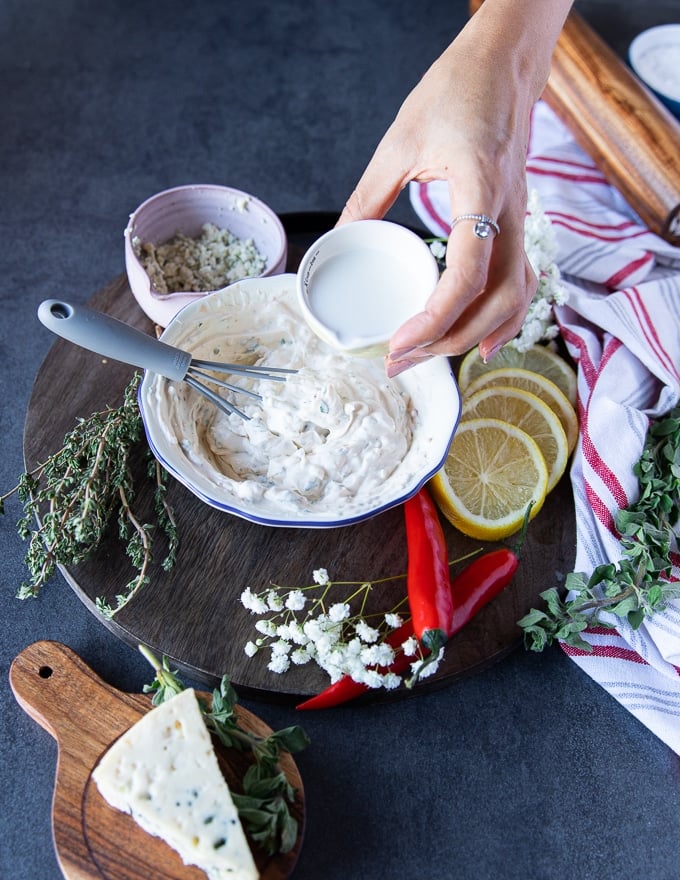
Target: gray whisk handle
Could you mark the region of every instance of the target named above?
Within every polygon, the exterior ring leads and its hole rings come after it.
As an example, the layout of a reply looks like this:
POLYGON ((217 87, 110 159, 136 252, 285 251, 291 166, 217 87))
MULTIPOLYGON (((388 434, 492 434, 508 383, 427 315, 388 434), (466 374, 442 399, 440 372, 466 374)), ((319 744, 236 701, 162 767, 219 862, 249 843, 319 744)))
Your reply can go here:
POLYGON ((75 305, 57 300, 46 300, 38 307, 38 318, 45 327, 57 335, 83 348, 106 357, 159 374, 173 380, 183 380, 191 364, 191 354, 154 338, 110 316, 81 305, 75 305))

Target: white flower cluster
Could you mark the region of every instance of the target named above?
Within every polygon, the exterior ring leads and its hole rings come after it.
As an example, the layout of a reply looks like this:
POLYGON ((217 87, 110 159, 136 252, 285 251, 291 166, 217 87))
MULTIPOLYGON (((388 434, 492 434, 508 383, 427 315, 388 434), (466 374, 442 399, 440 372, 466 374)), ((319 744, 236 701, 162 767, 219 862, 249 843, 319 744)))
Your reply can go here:
POLYGON ((293 589, 272 586, 259 594, 248 588, 241 593, 241 602, 246 609, 260 618, 254 624, 259 636, 245 644, 245 652, 250 658, 266 647, 271 653, 267 668, 274 673, 284 673, 293 666, 314 662, 328 674, 332 683, 346 675, 372 689, 382 688, 393 689, 400 686, 403 677, 389 670, 398 653, 415 658, 409 665, 411 675, 427 676, 436 672, 441 656, 426 665, 417 639, 411 637, 393 647, 385 638, 404 624, 402 617, 395 609, 380 616, 379 622, 370 623, 359 613, 353 613, 351 602, 357 602, 361 609, 372 586, 369 582, 349 585, 345 582, 334 586, 356 586, 353 592, 339 601, 329 601, 329 592, 334 585, 325 568, 313 571, 314 585, 293 589))
POLYGON ((561 274, 555 262, 556 245, 552 223, 542 209, 539 196, 536 191, 531 191, 528 198, 527 215, 525 222, 524 247, 530 263, 538 279, 538 288, 531 302, 519 334, 510 344, 520 351, 525 351, 538 342, 552 340, 558 335, 559 330, 554 320, 553 306, 567 303, 568 292, 561 280, 561 274))
MULTIPOLYGON (((561 274, 555 262, 557 248, 551 221, 543 211, 538 193, 535 189, 529 193, 524 235, 524 247, 527 257, 538 280, 537 290, 530 304, 521 329, 517 337, 508 344, 523 352, 538 342, 553 340, 558 334, 559 329, 554 319, 553 306, 567 303, 568 292, 561 280, 561 274)), ((433 254, 443 270, 446 251, 446 239, 428 239, 433 254)))

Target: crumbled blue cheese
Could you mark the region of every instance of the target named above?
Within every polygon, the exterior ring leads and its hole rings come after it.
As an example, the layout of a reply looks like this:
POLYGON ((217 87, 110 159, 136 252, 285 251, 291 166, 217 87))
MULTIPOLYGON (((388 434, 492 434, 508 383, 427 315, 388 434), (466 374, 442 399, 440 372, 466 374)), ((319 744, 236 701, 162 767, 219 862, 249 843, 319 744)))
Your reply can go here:
POLYGON ((93 772, 93 778, 104 799, 113 807, 130 814, 145 831, 162 839, 178 853, 185 863, 202 869, 210 880, 257 880, 259 875, 228 787, 220 771, 214 749, 193 690, 188 689, 148 713, 127 731, 105 754, 93 772))
POLYGON ((205 223, 198 237, 194 238, 179 233, 168 241, 157 245, 150 242, 143 242, 136 236, 132 241, 134 251, 150 279, 154 291, 161 294, 180 292, 210 292, 242 279, 261 275, 266 267, 266 260, 251 238, 241 239, 226 228, 220 228, 211 223, 205 223))

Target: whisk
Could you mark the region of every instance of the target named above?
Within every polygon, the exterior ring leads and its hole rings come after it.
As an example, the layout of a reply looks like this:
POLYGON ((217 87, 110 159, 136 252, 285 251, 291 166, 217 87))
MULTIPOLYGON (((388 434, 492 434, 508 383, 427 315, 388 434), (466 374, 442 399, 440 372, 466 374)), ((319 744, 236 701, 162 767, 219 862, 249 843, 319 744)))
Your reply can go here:
POLYGON ((296 374, 296 369, 267 367, 194 359, 190 353, 150 336, 115 318, 81 305, 76 306, 59 300, 46 300, 38 307, 38 317, 42 324, 57 335, 85 349, 109 358, 156 373, 174 381, 184 381, 226 414, 235 414, 247 420, 249 416, 204 384, 204 382, 261 400, 261 396, 252 390, 240 387, 215 376, 211 372, 278 381, 286 381, 286 374, 296 374))

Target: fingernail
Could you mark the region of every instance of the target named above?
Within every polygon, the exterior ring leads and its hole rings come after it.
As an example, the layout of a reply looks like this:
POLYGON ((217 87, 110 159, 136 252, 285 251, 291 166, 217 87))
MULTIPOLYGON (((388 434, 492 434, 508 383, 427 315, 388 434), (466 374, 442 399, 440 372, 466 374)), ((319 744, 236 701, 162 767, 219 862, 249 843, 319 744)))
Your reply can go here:
POLYGON ((389 353, 390 360, 397 361, 407 356, 416 350, 417 346, 412 346, 394 350, 389 353))
POLYGON ((434 342, 432 341, 427 341, 414 346, 394 350, 389 353, 388 357, 392 360, 399 360, 410 357, 417 358, 432 358, 432 353, 425 350, 434 342))
POLYGON ((483 355, 483 361, 485 364, 492 360, 495 355, 499 352, 503 345, 501 342, 493 347, 483 355))
POLYGON ((415 366, 416 362, 407 360, 401 360, 397 361, 387 361, 386 366, 386 374, 389 379, 394 378, 409 369, 415 366))

